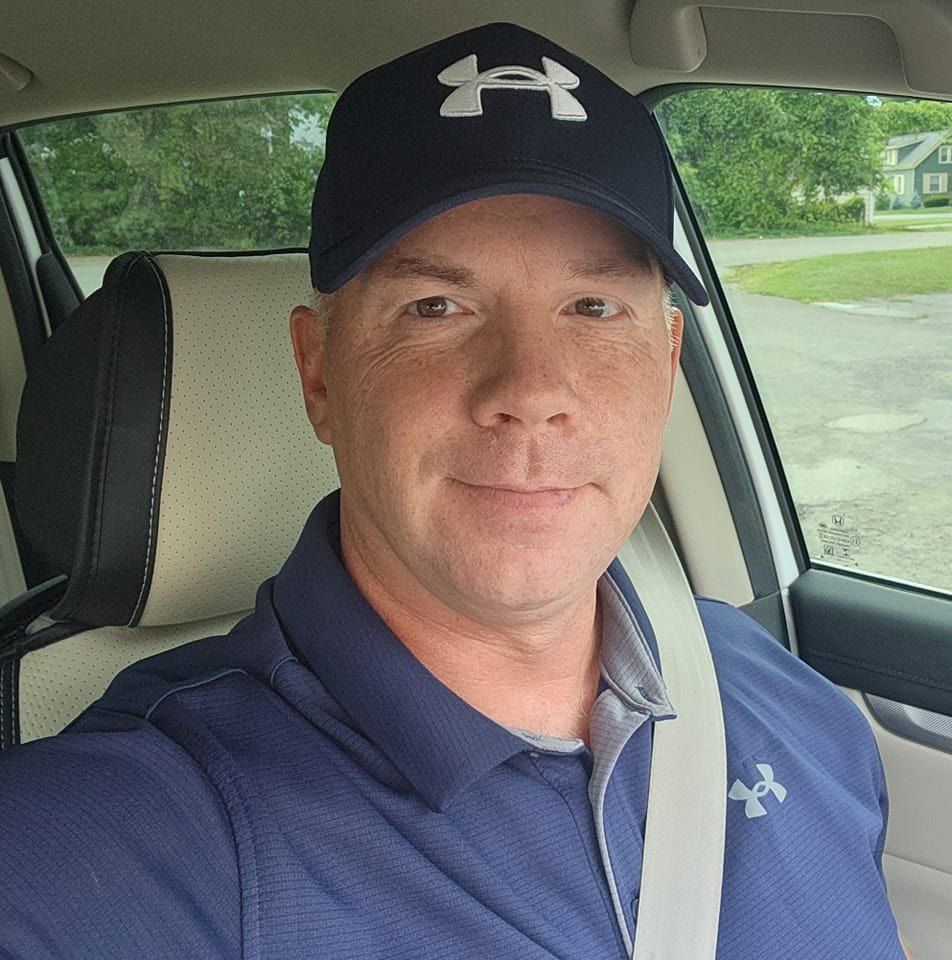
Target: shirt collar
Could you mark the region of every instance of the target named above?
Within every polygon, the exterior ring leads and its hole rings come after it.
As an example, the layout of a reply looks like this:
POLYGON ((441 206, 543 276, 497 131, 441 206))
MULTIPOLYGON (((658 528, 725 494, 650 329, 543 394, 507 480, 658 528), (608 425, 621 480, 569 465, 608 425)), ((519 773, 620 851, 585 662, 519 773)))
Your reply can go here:
POLYGON ((602 682, 611 688, 627 707, 647 713, 654 719, 670 719, 676 716, 661 675, 656 639, 644 609, 620 561, 615 559, 598 583, 598 595, 602 610, 602 632, 600 650, 602 682))
MULTIPOLYGON (((361 594, 339 558, 339 490, 322 500, 311 513, 297 545, 274 580, 270 603, 292 651, 317 675, 333 697, 395 765, 433 810, 443 811, 460 792, 512 756, 531 748, 528 743, 468 704, 434 676, 406 648, 361 594)), ((614 655, 611 643, 603 660, 603 677, 629 704, 644 709, 649 701, 661 712, 671 705, 658 699, 664 688, 657 667, 657 651, 642 607, 617 559, 607 571, 614 597, 620 598, 638 626, 648 657, 614 655), (644 661, 635 670, 634 660, 644 661)))
MULTIPOLYGON (((621 564, 617 560, 599 580, 597 587, 602 617, 600 644, 600 682, 598 694, 610 688, 626 708, 648 715, 653 720, 675 719, 676 715, 661 676, 655 638, 642 606, 621 564)), ((554 737, 513 727, 505 727, 538 750, 559 753, 575 753, 585 748, 583 740, 554 737)), ((592 743, 596 742, 594 726, 598 721, 598 715, 593 711, 592 743)))

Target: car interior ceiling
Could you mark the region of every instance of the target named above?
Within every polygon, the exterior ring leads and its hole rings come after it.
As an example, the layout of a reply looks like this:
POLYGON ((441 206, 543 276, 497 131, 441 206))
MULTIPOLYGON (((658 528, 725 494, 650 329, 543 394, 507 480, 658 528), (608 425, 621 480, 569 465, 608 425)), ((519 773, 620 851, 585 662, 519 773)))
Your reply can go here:
POLYGON ((706 53, 697 68, 685 70, 676 52, 697 38, 687 32, 688 19, 675 16, 682 5, 646 0, 592 4, 580 18, 578 2, 481 3, 477 16, 469 5, 414 3, 414 17, 406 17, 405 6, 380 2, 323 4, 307 25, 297 4, 204 4, 200 16, 215 29, 202 30, 193 4, 177 2, 132 10, 114 0, 64 17, 61 7, 50 0, 31 3, 15 0, 5 4, 0 81, 0 125, 128 106, 309 89, 340 89, 353 77, 405 49, 491 19, 517 19, 527 27, 545 31, 554 41, 571 45, 634 94, 673 83, 735 83, 817 87, 868 92, 941 95, 949 89, 944 70, 948 26, 923 2, 892 6, 892 15, 883 3, 864 17, 861 4, 845 0, 811 4, 810 14, 763 8, 790 5, 744 0, 704 5, 702 16, 706 53), (666 47, 637 45, 645 24, 660 22, 654 35, 674 37, 666 47), (49 31, 35 29, 38 22, 60 23, 60 29, 49 31), (43 82, 23 82, 31 74, 43 82))

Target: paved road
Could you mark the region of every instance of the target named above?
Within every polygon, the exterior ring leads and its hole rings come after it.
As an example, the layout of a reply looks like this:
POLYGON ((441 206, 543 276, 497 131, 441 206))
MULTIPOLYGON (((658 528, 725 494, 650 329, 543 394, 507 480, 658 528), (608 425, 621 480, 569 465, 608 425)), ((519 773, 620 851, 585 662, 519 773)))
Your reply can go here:
MULTIPOLYGON (((771 422, 810 554, 848 566, 952 591, 952 294, 869 301, 845 309, 748 294, 728 285, 728 298, 771 422)), ((738 265, 838 254, 952 245, 952 231, 925 231, 871 235, 713 241, 709 247, 719 270, 738 265)))
POLYGON ((811 556, 823 557, 825 549, 832 547, 840 564, 952 591, 952 294, 904 298, 902 305, 870 302, 867 308, 844 311, 777 298, 752 295, 728 286, 728 297, 774 432, 811 556))
POLYGON ((716 240, 709 243, 713 259, 719 270, 740 265, 765 262, 792 260, 825 255, 900 249, 911 249, 952 245, 952 231, 924 231, 920 232, 812 237, 716 240))

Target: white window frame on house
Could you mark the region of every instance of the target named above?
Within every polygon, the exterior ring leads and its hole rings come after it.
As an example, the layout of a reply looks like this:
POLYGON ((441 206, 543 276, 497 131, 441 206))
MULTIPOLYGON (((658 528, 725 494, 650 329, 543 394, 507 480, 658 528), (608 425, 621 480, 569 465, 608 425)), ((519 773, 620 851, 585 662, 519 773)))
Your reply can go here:
POLYGON ((944 164, 952 164, 952 144, 945 144, 939 147, 938 156, 938 162, 944 164))
POLYGON ((884 160, 885 165, 894 165, 898 163, 898 148, 886 148, 884 160))
POLYGON ((948 173, 923 173, 922 189, 923 195, 930 194, 945 193, 948 189, 948 173), (933 188, 932 183, 935 177, 937 181, 937 186, 933 188))
POLYGON ((904 182, 904 174, 896 174, 891 177, 892 188, 894 193, 901 195, 905 193, 904 182))

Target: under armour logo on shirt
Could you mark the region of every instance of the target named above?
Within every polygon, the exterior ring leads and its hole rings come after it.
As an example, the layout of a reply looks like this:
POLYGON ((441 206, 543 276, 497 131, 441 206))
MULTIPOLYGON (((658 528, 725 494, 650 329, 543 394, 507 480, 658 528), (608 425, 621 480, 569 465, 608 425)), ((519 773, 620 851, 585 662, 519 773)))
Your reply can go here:
POLYGON ((729 798, 733 800, 745 800, 745 812, 747 819, 765 816, 768 812, 761 802, 761 798, 772 792, 778 802, 783 803, 787 795, 787 789, 774 779, 772 765, 760 763, 755 765, 762 778, 752 788, 748 788, 741 780, 736 779, 730 789, 729 798))
POLYGON ((547 57, 541 57, 544 72, 522 66, 502 66, 479 72, 477 56, 472 54, 459 60, 437 74, 439 83, 458 88, 446 97, 440 108, 440 115, 446 117, 464 117, 481 116, 483 112, 481 94, 484 89, 546 90, 549 95, 552 119, 583 122, 588 117, 583 106, 569 90, 577 88, 580 82, 578 76, 557 62, 547 57))

